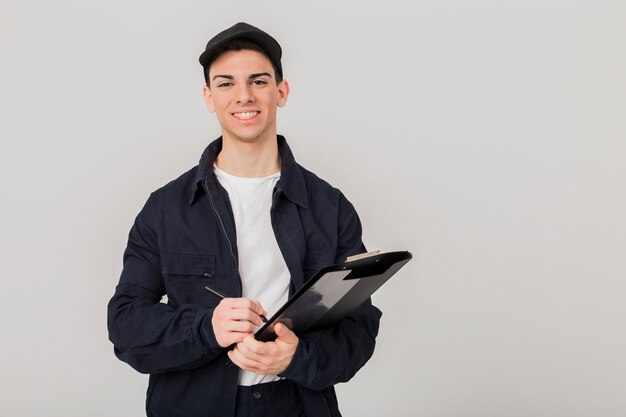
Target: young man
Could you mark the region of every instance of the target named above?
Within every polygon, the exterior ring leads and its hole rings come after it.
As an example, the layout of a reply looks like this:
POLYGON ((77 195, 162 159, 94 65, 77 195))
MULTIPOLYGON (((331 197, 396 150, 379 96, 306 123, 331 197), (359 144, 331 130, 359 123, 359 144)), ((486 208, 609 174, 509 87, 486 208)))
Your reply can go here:
POLYGON ((203 92, 208 111, 216 114, 223 134, 203 152, 198 166, 151 194, 130 231, 120 282, 108 306, 108 329, 117 357, 140 372, 150 374, 146 405, 148 416, 170 417, 217 416, 340 416, 333 385, 350 379, 373 354, 381 313, 368 301, 333 328, 296 335, 284 325, 276 325, 277 340, 261 343, 252 336, 263 315, 272 314, 318 269, 364 251, 358 215, 343 194, 296 163, 284 137, 276 135, 276 109, 285 105, 290 92, 288 82, 282 79, 281 47, 270 35, 248 24, 239 23, 212 38, 200 58, 206 82, 203 92), (207 286, 227 297, 223 299, 206 290, 207 286), (167 294, 167 304, 159 302, 167 294))

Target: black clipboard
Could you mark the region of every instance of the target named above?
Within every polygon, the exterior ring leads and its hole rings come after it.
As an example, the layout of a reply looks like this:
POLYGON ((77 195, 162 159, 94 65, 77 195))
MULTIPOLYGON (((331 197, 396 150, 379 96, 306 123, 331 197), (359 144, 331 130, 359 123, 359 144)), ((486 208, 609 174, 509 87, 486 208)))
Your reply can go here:
POLYGON ((331 327, 349 314, 358 307, 412 258, 412 254, 407 251, 398 251, 379 254, 356 260, 328 266, 321 269, 302 286, 255 334, 255 338, 260 341, 270 341, 276 338, 273 328, 278 321, 290 328, 297 336, 306 332, 331 327))

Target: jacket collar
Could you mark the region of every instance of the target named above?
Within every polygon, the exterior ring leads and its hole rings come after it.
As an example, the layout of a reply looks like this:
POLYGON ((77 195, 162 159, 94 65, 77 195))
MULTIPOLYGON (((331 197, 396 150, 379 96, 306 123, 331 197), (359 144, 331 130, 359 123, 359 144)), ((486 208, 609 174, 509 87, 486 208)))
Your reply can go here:
MULTIPOLYGON (((304 208, 308 208, 308 202, 306 185, 301 168, 296 162, 285 138, 277 134, 278 148, 281 160, 281 177, 276 186, 288 199, 304 208)), ((202 154, 192 186, 189 204, 193 204, 197 198, 198 190, 202 188, 202 183, 205 179, 210 185, 217 186, 217 181, 214 172, 213 166, 216 158, 222 148, 222 137, 220 137, 209 144, 202 154)))

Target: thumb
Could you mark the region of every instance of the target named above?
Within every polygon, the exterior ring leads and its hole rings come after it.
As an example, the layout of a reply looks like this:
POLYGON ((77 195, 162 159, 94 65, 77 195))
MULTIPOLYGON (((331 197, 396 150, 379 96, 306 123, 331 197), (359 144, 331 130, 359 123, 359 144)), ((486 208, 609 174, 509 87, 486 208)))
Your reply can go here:
POLYGON ((274 328, 274 330, 278 338, 287 343, 293 343, 296 339, 297 341, 297 336, 286 326, 282 323, 277 323, 274 328))

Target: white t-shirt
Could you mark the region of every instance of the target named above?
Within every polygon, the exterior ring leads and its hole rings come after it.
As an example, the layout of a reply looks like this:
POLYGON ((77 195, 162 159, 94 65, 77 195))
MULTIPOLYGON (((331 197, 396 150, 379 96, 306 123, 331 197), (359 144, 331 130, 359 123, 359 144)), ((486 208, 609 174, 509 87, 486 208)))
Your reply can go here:
MULTIPOLYGON (((278 246, 271 223, 270 212, 274 187, 280 177, 280 172, 263 178, 252 178, 238 177, 221 170, 215 166, 215 173, 218 180, 228 193, 235 221, 240 276, 242 283, 242 297, 258 300, 270 317, 288 300, 290 280, 290 273, 278 246)), ((276 376, 263 376, 247 371, 239 370, 239 385, 251 385, 263 382, 269 382, 282 379, 276 376)))

